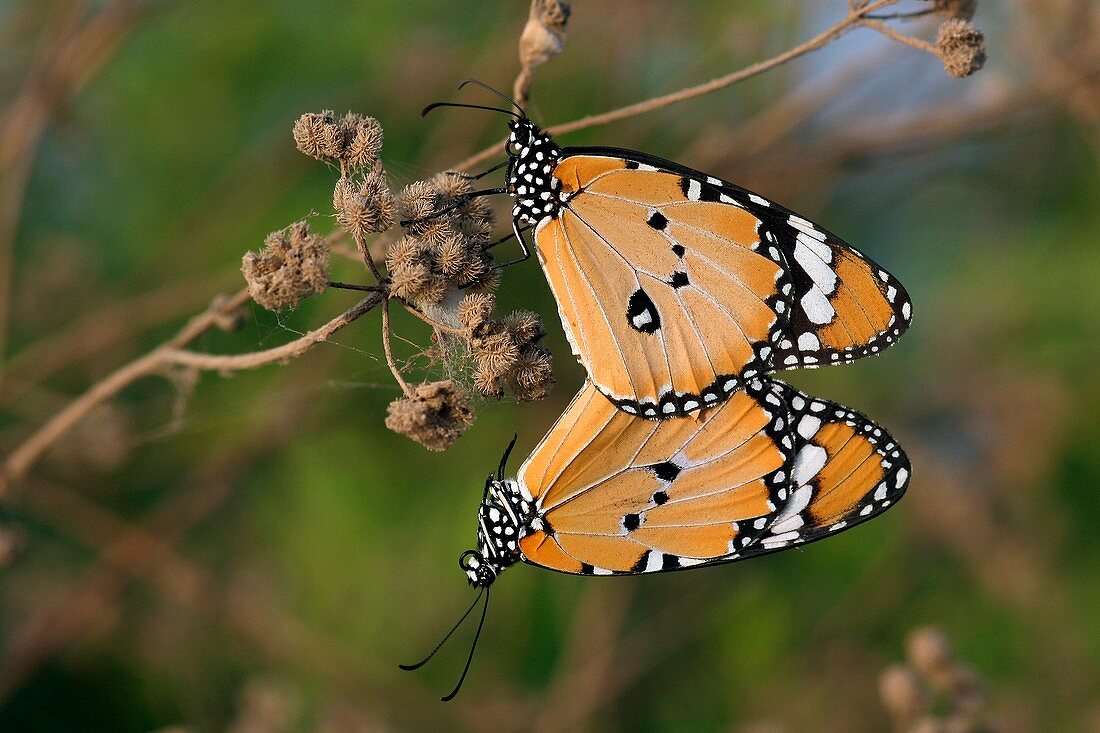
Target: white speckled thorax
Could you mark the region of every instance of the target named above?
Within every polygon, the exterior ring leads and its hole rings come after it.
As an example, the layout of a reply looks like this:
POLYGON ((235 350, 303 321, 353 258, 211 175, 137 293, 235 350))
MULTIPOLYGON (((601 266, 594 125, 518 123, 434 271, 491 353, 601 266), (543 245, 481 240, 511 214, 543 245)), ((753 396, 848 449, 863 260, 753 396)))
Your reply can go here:
POLYGON ((554 217, 566 199, 560 181, 552 173, 561 157, 561 151, 550 136, 527 119, 516 119, 509 124, 510 132, 506 148, 510 160, 506 176, 506 188, 515 201, 512 212, 514 220, 525 225, 533 225, 548 217, 554 217))

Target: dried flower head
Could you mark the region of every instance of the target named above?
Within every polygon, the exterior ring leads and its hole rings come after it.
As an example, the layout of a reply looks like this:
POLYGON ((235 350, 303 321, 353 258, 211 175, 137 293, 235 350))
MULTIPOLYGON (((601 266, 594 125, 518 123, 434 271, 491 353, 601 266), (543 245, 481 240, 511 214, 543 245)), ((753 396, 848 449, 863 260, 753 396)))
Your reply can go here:
POLYGON ((520 38, 519 53, 521 65, 528 69, 546 62, 563 50, 566 38, 566 29, 571 10, 568 2, 564 0, 533 0, 530 10, 529 18, 520 38))
POLYGON ((311 232, 306 221, 300 221, 280 231, 271 233, 265 240, 265 250, 259 253, 247 252, 243 259, 242 268, 252 299, 267 310, 276 310, 285 307, 296 307, 302 299, 324 291, 329 281, 329 245, 323 238, 311 232))
POLYGON ((304 113, 293 126, 293 135, 298 151, 319 160, 331 160, 339 158, 343 153, 345 142, 345 130, 336 119, 332 111, 324 111, 320 113, 304 113))
POLYGON ((381 166, 376 164, 375 168, 368 174, 358 179, 341 177, 334 188, 333 203, 339 225, 350 233, 360 242, 368 236, 388 229, 394 222, 396 211, 395 199, 388 186, 385 173, 381 166))
POLYGON ((397 208, 403 222, 414 221, 414 223, 406 225, 406 230, 411 234, 421 234, 425 228, 437 220, 433 219, 426 219, 422 221, 415 221, 429 216, 439 208, 437 202, 438 195, 436 190, 429 182, 417 181, 405 187, 397 197, 397 208))
POLYGON ((949 674, 954 665, 953 653, 946 635, 938 629, 932 628, 922 628, 911 632, 907 640, 907 651, 910 662, 921 676, 933 683, 945 679, 949 674))
POLYGON ((884 670, 879 679, 879 691, 881 700, 893 719, 898 730, 908 730, 915 721, 929 710, 931 702, 927 691, 918 675, 906 665, 895 665, 884 670))
POLYGON ((517 366, 520 354, 520 347, 506 331, 498 330, 485 336, 471 341, 472 353, 479 371, 493 377, 503 377, 517 366))
POLYGON ((943 61, 945 69, 949 75, 960 78, 968 76, 982 68, 986 59, 983 33, 969 22, 960 18, 951 18, 939 26, 936 47, 943 61))
POLYGON ((344 135, 345 146, 341 153, 340 159, 348 166, 358 168, 372 168, 376 163, 383 144, 383 130, 381 125, 375 118, 349 113, 344 116, 340 122, 344 135))
POLYGON ((547 333, 540 316, 536 313, 528 311, 515 311, 503 319, 503 327, 518 344, 525 345, 533 343, 544 337, 547 333))
POLYGON ((464 296, 459 303, 457 310, 457 316, 460 326, 468 336, 474 336, 490 322, 495 306, 495 296, 490 293, 476 293, 464 296))
POLYGON ((453 381, 446 380, 421 384, 413 388, 413 394, 393 402, 389 405, 385 422, 387 427, 414 440, 430 450, 441 451, 450 446, 472 424, 474 415, 463 392, 453 381))
POLYGON ((531 401, 543 399, 548 396, 554 383, 551 353, 543 347, 536 345, 529 345, 522 349, 513 368, 505 377, 506 382, 518 401, 531 401))

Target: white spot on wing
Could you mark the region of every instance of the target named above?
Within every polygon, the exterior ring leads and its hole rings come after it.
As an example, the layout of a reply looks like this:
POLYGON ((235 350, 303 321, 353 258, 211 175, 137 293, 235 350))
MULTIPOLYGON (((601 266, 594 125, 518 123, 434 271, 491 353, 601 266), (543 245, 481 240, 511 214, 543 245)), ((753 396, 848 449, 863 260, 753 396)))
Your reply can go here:
POLYGON ((805 332, 799 336, 798 341, 797 341, 799 349, 806 351, 811 351, 820 349, 821 345, 817 336, 811 332, 805 332))
POLYGON ((827 454, 824 448, 814 445, 807 445, 802 448, 796 456, 793 471, 793 480, 795 484, 801 487, 813 479, 824 466, 827 460, 827 454))
POLYGON ((821 420, 815 416, 811 415, 805 415, 799 422, 797 430, 801 437, 808 440, 814 436, 820 428, 821 424, 821 420))
POLYGON ((801 302, 802 307, 808 319, 813 323, 820 325, 828 324, 832 320, 835 315, 835 311, 825 294, 819 288, 813 287, 802 297, 801 302))

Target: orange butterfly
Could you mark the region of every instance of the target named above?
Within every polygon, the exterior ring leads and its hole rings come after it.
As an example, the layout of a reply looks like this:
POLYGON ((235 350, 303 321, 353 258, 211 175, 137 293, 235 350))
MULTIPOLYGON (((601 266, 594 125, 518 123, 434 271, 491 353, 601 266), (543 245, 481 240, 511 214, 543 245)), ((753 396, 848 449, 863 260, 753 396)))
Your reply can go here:
POLYGON ((911 321, 911 302, 904 288, 893 275, 824 229, 757 194, 670 161, 629 150, 592 147, 561 148, 522 111, 439 102, 424 111, 441 106, 477 107, 511 114, 504 187, 475 192, 466 198, 505 192, 514 198, 513 230, 528 258, 530 250, 522 235, 533 228, 535 249, 552 289, 571 347, 597 389, 624 411, 650 418, 681 416, 719 402, 742 387, 745 380, 771 371, 846 362, 881 351, 899 338, 911 321))
POLYGON ((473 586, 488 587, 503 570, 520 560, 554 570, 581 575, 641 574, 730 562, 817 540, 876 516, 898 500, 908 484, 911 465, 898 444, 884 430, 860 414, 829 401, 810 397, 779 381, 760 377, 747 380, 743 389, 696 420, 643 421, 617 410, 588 383, 520 468, 516 480, 505 480, 501 472, 488 480, 478 516, 478 548, 465 552, 459 561, 473 586))
MULTIPOLYGON (((503 571, 520 561, 560 572, 589 576, 655 573, 732 562, 811 542, 847 529, 882 513, 903 495, 910 477, 910 463, 895 439, 861 414, 828 401, 810 397, 779 381, 754 376, 724 402, 703 412, 698 420, 644 420, 617 409, 588 382, 519 470, 516 479, 503 478, 510 444, 495 475, 489 474, 478 514, 477 547, 461 554, 459 562, 471 585, 482 591, 436 650, 449 638, 485 596, 474 647, 486 616, 489 589, 503 571)), ((453 699, 467 673, 474 646, 457 686, 444 700, 453 699)))

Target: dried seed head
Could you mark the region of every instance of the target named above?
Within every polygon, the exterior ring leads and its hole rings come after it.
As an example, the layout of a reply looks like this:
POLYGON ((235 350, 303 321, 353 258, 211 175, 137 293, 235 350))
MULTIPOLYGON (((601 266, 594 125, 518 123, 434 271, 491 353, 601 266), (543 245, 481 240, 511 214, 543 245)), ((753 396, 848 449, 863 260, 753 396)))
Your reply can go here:
POLYGON ((294 125, 293 134, 297 148, 300 152, 319 160, 330 160, 339 158, 343 153, 345 142, 345 132, 340 123, 336 120, 332 111, 324 111, 320 113, 308 113, 301 116, 294 125))
POLYGON ((472 192, 473 188, 471 181, 464 175, 447 170, 434 176, 429 183, 443 198, 441 204, 446 205, 454 202, 458 197, 472 192))
POLYGON ((413 388, 413 396, 396 400, 389 405, 385 424, 391 430, 415 440, 429 450, 442 451, 449 447, 473 423, 474 415, 463 392, 453 381, 446 380, 418 385, 413 388))
MULTIPOLYGON (((437 192, 428 182, 418 181, 409 185, 398 195, 397 204, 402 221, 416 220, 430 215, 437 210, 437 192)), ((419 234, 436 220, 428 220, 408 225, 407 229, 410 233, 419 234)))
POLYGON ((982 68, 986 59, 983 34, 969 22, 960 18, 951 18, 943 23, 939 28, 936 45, 948 74, 960 78, 968 76, 982 68))
POLYGON ((546 331, 539 314, 528 311, 515 311, 503 319, 503 325, 505 329, 518 344, 525 345, 538 341, 546 335, 546 331))
POLYGON ((532 0, 528 21, 520 38, 519 56, 522 66, 528 69, 546 62, 563 50, 566 38, 566 29, 571 10, 568 2, 564 0, 532 0))
POLYGON ((935 687, 940 688, 951 680, 954 664, 953 653, 947 637, 941 630, 929 627, 915 630, 907 638, 907 654, 911 664, 921 676, 935 687))
POLYGON ((460 287, 483 291, 495 289, 491 288, 481 287, 480 283, 489 277, 488 269, 491 262, 482 256, 467 257, 462 267, 455 275, 454 280, 460 287))
POLYGON ((515 366, 506 376, 506 382, 518 401, 531 401, 543 399, 548 396, 554 382, 552 367, 552 358, 550 352, 543 347, 535 345, 530 345, 521 351, 515 366))
POLYGON ((389 247, 386 257, 386 268, 392 272, 399 269, 408 267, 414 264, 423 264, 426 268, 430 262, 422 244, 418 239, 406 236, 396 241, 389 247))
POLYGON ((517 365, 520 355, 520 348, 507 332, 500 330, 470 342, 473 348, 473 356, 480 372, 496 377, 502 377, 510 371, 517 365))
POLYGON ((395 198, 388 188, 385 173, 379 164, 373 171, 360 179, 340 178, 334 189, 333 202, 339 225, 359 241, 370 235, 386 230, 393 224, 396 212, 395 198))
POLYGON ((448 220, 441 218, 426 220, 418 228, 417 238, 421 240, 427 245, 432 248, 439 247, 444 240, 456 234, 456 231, 448 220))
POLYGON ((255 302, 269 310, 277 310, 284 307, 296 307, 303 298, 323 292, 329 281, 329 245, 323 238, 311 232, 307 223, 303 220, 283 230, 271 233, 265 240, 265 250, 259 253, 249 252, 243 257, 242 271, 248 284, 250 295, 255 302))
POLYGON ((504 396, 504 390, 502 378, 493 372, 485 371, 479 365, 474 374, 473 381, 474 388, 481 394, 489 398, 499 399, 504 396))
POLYGON ((896 665, 886 669, 880 676, 879 689, 881 700, 889 712, 899 730, 907 730, 918 717, 927 713, 930 705, 930 699, 927 691, 914 671, 905 665, 896 665))
POLYGON ((492 269, 492 259, 483 259, 479 261, 472 260, 469 273, 462 276, 469 278, 461 281, 470 289, 477 292, 486 292, 495 291, 500 285, 500 269, 492 269), (475 268, 480 270, 480 274, 473 275, 475 268))
POLYGON ((349 112, 340 122, 346 144, 342 152, 341 159, 349 166, 359 168, 366 168, 373 167, 377 161, 383 142, 383 130, 381 124, 374 118, 359 115, 349 112))
POLYGON ((495 297, 490 293, 476 293, 464 296, 458 304, 457 315, 460 326, 467 334, 473 335, 479 332, 491 320, 495 305, 495 297))
POLYGON ((456 232, 452 232, 438 244, 436 252, 436 264, 438 268, 444 275, 453 280, 456 276, 466 271, 468 265, 471 260, 469 241, 456 232))

